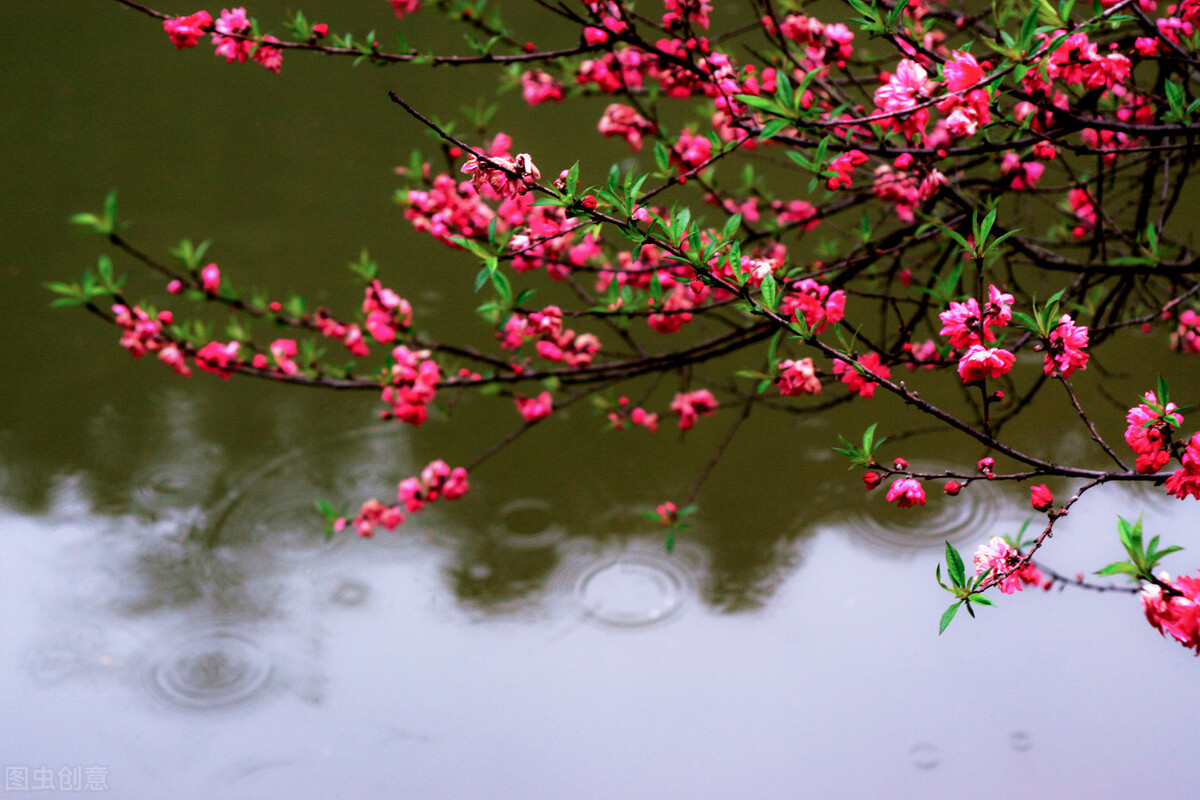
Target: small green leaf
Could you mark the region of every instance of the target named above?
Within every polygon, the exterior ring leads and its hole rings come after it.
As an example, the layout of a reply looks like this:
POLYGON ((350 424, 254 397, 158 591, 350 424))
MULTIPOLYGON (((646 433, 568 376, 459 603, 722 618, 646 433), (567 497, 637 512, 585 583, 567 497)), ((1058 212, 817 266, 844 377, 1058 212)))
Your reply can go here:
POLYGON ((942 615, 939 627, 939 636, 943 633, 955 616, 962 601, 958 601, 950 605, 942 615))
POLYGON ((1124 574, 1136 577, 1140 576, 1141 572, 1134 564, 1127 562, 1115 562, 1095 572, 1094 574, 1104 576, 1118 574, 1124 574))
POLYGON ((963 560, 955 548, 946 540, 945 549, 948 569, 951 579, 956 586, 961 586, 965 585, 965 568, 963 560))

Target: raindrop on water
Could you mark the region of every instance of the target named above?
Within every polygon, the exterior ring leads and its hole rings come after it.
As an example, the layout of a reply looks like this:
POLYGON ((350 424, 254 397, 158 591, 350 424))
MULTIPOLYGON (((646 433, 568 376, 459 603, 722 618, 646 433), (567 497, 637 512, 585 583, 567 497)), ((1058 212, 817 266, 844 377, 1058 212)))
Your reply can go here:
POLYGON ((909 752, 913 763, 918 769, 931 770, 940 765, 940 748, 931 743, 924 742, 913 745, 909 752))
POLYGON ((181 708, 203 710, 226 708, 246 703, 263 693, 270 685, 274 670, 273 665, 260 646, 243 632, 225 628, 214 628, 199 632, 169 644, 151 666, 147 675, 148 688, 162 700, 181 708))

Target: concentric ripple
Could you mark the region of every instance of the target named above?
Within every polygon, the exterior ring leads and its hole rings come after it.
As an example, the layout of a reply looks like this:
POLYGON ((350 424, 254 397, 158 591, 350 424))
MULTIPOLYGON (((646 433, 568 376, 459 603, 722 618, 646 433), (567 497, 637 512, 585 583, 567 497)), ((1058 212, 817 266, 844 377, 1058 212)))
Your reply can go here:
POLYGON ((565 533, 562 527, 556 524, 552 506, 549 502, 539 499, 529 498, 515 500, 502 506, 497 512, 497 524, 495 534, 499 541, 507 546, 515 548, 535 548, 551 546, 562 539, 565 533))
POLYGON ((623 556, 595 566, 581 575, 576 590, 579 601, 591 618, 608 625, 636 627, 650 625, 663 621, 678 612, 684 603, 685 577, 671 563, 635 556, 623 556))
POLYGON ((347 579, 337 584, 328 596, 328 601, 336 605, 347 608, 360 606, 365 602, 369 594, 369 589, 367 585, 358 581, 347 579))
MULTIPOLYGON (((278 457, 245 478, 227 494, 202 536, 210 546, 259 550, 291 561, 308 561, 325 557, 351 537, 348 529, 328 538, 325 525, 315 508, 316 499, 323 498, 335 504, 361 501, 375 495, 386 502, 394 496, 396 483, 405 472, 403 451, 393 426, 376 425, 304 444, 278 457)), ((380 535, 376 538, 383 544, 400 541, 402 537, 380 535)))
POLYGON ((199 632, 170 644, 150 667, 146 677, 148 687, 153 694, 173 706, 195 710, 223 709, 248 703, 262 694, 270 687, 274 670, 272 663, 259 644, 243 632, 228 628, 214 628, 199 632))
POLYGON ((175 509, 186 508, 202 504, 212 491, 224 461, 224 453, 220 447, 211 443, 193 442, 188 445, 190 454, 187 460, 157 465, 152 469, 147 469, 135 478, 131 496, 134 505, 142 511, 153 516, 175 509))
POLYGON ((618 628, 640 628, 662 623, 678 615, 683 609, 693 591, 694 558, 688 558, 691 548, 684 548, 685 553, 666 554, 663 542, 635 542, 619 550, 596 553, 565 553, 563 566, 554 582, 592 622, 618 628))
MULTIPOLYGON (((942 547, 945 541, 956 543, 1014 531, 1000 530, 998 525, 1004 522, 1002 494, 995 485, 986 481, 975 481, 954 497, 943 495, 940 482, 926 481, 927 505, 900 510, 885 502, 887 483, 874 490, 864 501, 853 504, 853 509, 844 519, 843 526, 855 538, 882 550, 893 552, 907 552, 921 549, 942 547)), ((914 464, 915 471, 936 473, 940 468, 914 464)))
POLYGON ((211 546, 260 549, 289 560, 302 561, 321 557, 338 546, 347 536, 343 533, 327 538, 324 524, 315 509, 314 503, 321 491, 303 475, 301 468, 293 465, 281 467, 256 476, 224 506, 206 535, 211 546))

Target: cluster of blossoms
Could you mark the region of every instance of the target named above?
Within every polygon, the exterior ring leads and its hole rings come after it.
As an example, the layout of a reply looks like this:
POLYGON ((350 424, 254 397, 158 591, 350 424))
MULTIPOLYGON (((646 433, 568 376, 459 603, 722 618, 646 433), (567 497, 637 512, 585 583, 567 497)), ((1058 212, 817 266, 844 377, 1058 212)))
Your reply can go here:
POLYGON ((991 121, 990 105, 991 101, 990 93, 985 88, 975 88, 984 80, 986 64, 980 65, 972 54, 956 52, 944 65, 943 72, 946 89, 950 94, 936 104, 937 109, 945 115, 944 128, 952 139, 960 139, 973 136, 980 127, 988 125, 991 121))
POLYGON ((537 397, 529 398, 517 395, 514 399, 518 411, 527 423, 533 423, 550 415, 553 410, 552 396, 549 391, 543 391, 537 397))
POLYGON ((512 158, 501 156, 489 156, 482 161, 476 154, 471 154, 461 169, 462 173, 470 175, 473 187, 481 194, 490 189, 497 197, 512 198, 525 194, 529 189, 529 181, 541 178, 541 173, 533 163, 530 154, 522 153, 512 158))
POLYGON ((1007 326, 1012 317, 1011 308, 1014 299, 1012 295, 1003 292, 994 285, 989 285, 989 297, 982 309, 976 299, 972 297, 963 302, 951 302, 948 309, 938 315, 943 325, 939 334, 948 338, 950 346, 956 351, 964 351, 959 361, 958 372, 964 383, 974 383, 987 377, 998 378, 1010 371, 1016 357, 1007 349, 985 346, 998 338, 993 329, 1007 326))
POLYGON ((1148 583, 1141 592, 1141 598, 1146 618, 1151 625, 1162 634, 1171 636, 1183 645, 1196 651, 1200 656, 1200 577, 1183 576, 1174 581, 1164 572, 1158 576, 1162 582, 1173 589, 1174 593, 1166 591, 1157 583, 1148 583))
POLYGON ((172 312, 163 310, 154 318, 137 306, 131 308, 121 304, 115 304, 112 308, 115 321, 122 329, 121 345, 136 359, 148 352, 156 353, 159 360, 170 366, 183 377, 190 377, 191 371, 180 348, 162 335, 162 326, 171 324, 173 320, 172 312))
POLYGON ((667 501, 655 507, 660 526, 665 527, 674 523, 679 519, 678 509, 675 502, 667 501))
MULTIPOLYGON (((1037 160, 1023 160, 1017 153, 1009 152, 1004 155, 1000 168, 1000 174, 1009 179, 1009 187, 1015 191, 1025 191, 1035 188, 1045 170, 1045 164, 1037 160)), ((1035 144, 1035 152, 1037 148, 1035 144)))
MULTIPOLYGON (((421 511, 429 504, 440 499, 457 500, 464 496, 469 488, 466 469, 461 467, 451 469, 443 460, 437 459, 423 469, 419 477, 406 478, 399 483, 397 491, 398 503, 387 505, 373 498, 363 503, 352 524, 358 536, 371 537, 376 527, 381 526, 388 530, 393 530, 405 522, 406 515, 421 511)), ((340 530, 345 527, 347 521, 343 518, 335 522, 335 529, 340 530)))
POLYGON ((643 427, 652 433, 658 432, 659 415, 655 412, 650 412, 639 406, 629 409, 630 402, 627 397, 621 396, 618 400, 616 409, 609 411, 607 417, 613 430, 621 430, 627 421, 638 427, 643 427))
MULTIPOLYGON (((243 63, 249 58, 278 75, 282 64, 282 49, 275 46, 281 42, 270 34, 256 39, 252 37, 253 22, 247 15, 244 6, 231 9, 223 9, 215 23, 208 11, 201 10, 189 15, 179 16, 162 21, 164 29, 177 49, 194 48, 204 35, 211 32, 216 55, 224 58, 230 63, 243 63)), ((327 34, 328 27, 322 23, 312 27, 314 37, 320 38, 327 34)))
MULTIPOLYGON (((850 28, 786 8, 760 19, 774 66, 740 63, 707 38, 713 0, 665 0, 660 26, 645 26, 621 0, 582 0, 587 13, 577 65, 567 58, 520 75, 520 88, 528 105, 561 102, 573 81, 579 94, 612 94, 596 127, 603 136, 621 138, 635 152, 652 139, 665 187, 700 182, 711 205, 742 220, 722 232, 693 222, 678 236, 681 208, 652 206, 626 183, 627 207, 603 190, 577 197, 565 169, 554 184, 562 196, 534 206, 539 170, 528 153, 512 154, 504 133, 476 151, 448 141, 449 173, 435 175, 427 162, 413 171, 404 213, 414 226, 455 247, 502 242, 505 260, 518 274, 542 268, 555 280, 592 272, 601 297, 579 316, 613 314, 614 329, 641 353, 641 343, 628 334, 637 317, 656 333, 673 334, 695 319, 748 311, 735 325, 760 324, 756 299, 768 276, 779 276, 779 314, 817 336, 843 320, 859 256, 835 247, 811 268, 833 282, 788 278, 784 233, 807 231, 862 202, 883 204, 882 225, 864 213, 864 274, 883 279, 902 337, 885 331, 864 355, 832 352, 831 374, 851 392, 870 399, 895 364, 930 369, 955 364, 963 386, 1008 376, 1016 361, 1002 338, 1013 317, 1014 296, 990 284, 986 296, 953 302, 938 314, 943 342, 914 340, 914 326, 926 324, 926 296, 911 323, 901 309, 921 289, 928 295, 955 249, 912 232, 918 220, 991 202, 1008 189, 1043 197, 1054 189, 1046 168, 1070 181, 1059 209, 1067 223, 1047 234, 1079 252, 1091 244, 1135 254, 1144 231, 1119 236, 1123 211, 1102 205, 1112 164, 1149 160, 1188 124, 1172 93, 1200 29, 1200 0, 1185 0, 1154 21, 1156 0, 1136 0, 1142 25, 1129 35, 1072 17, 1069 5, 1059 10, 1067 30, 1022 31, 1021 63, 1013 46, 991 48, 1000 66, 953 47, 952 13, 917 0, 893 14, 897 59, 855 58, 850 28), (740 192, 711 177, 733 151, 785 147, 794 158, 809 137, 825 137, 835 151, 815 165, 792 159, 825 180, 821 208, 796 197, 777 197, 747 168, 740 192), (704 117, 667 136, 657 123, 667 99, 705 98, 704 117), (633 252, 607 253, 597 231, 612 212, 638 245, 633 252), (1156 87, 1134 85, 1133 62, 1161 56, 1156 87), (945 257, 927 270, 912 241, 945 257), (1096 156, 1096 169, 1074 170, 1079 156, 1096 156), (894 233, 906 243, 872 251, 894 233), (877 258, 895 255, 894 269, 881 269, 877 258), (690 258, 706 247, 707 263, 690 258)), ((413 321, 412 305, 376 280, 366 287, 361 325, 340 323, 322 310, 277 322, 313 328, 361 356, 369 355, 368 338, 393 348, 382 388, 386 416, 421 425, 443 379, 430 351, 401 346, 413 321)), ((175 344, 163 329, 172 317, 118 305, 112 308, 125 346, 136 358, 149 351, 186 376, 189 362, 227 378, 254 352, 251 366, 274 377, 318 374, 293 339, 275 339, 266 350, 250 342, 175 344)), ((1157 475, 1176 457, 1181 467, 1163 481, 1172 496, 1200 498, 1200 433, 1185 442, 1173 440, 1184 419, 1176 406, 1150 393, 1127 413, 1125 437, 1142 475, 1157 475)), ((565 329, 558 305, 527 313, 496 283, 502 302, 482 309, 495 317, 500 347, 512 351, 533 340, 538 358, 579 369, 591 366, 601 347, 596 335, 565 329)), ((219 58, 280 71, 282 47, 238 7, 171 18, 162 24, 177 49, 191 48, 209 34, 219 58)), ((437 461, 399 486, 396 506, 369 500, 353 522, 364 537, 380 524, 391 530, 428 502, 466 492, 466 472, 437 461)), ((1200 652, 1199 578, 1170 583, 1165 576, 1142 595, 1150 624, 1200 652)), ((1044 313, 1038 318, 1044 374, 1065 379, 1088 365, 1089 335, 1100 340, 1110 329, 1081 326, 1068 314, 1044 313)), ((1012 543, 995 536, 973 556, 977 574, 991 573, 1004 594, 1044 580, 1012 543)), ((862 476, 869 491, 893 476, 886 499, 902 509, 926 504, 925 487, 903 459, 862 476)), ((775 364, 775 384, 784 396, 819 395, 823 387, 811 357, 775 364)), ((711 391, 677 393, 669 406, 685 432, 719 407, 711 391)), ((659 416, 623 398, 607 411, 611 427, 658 428, 659 416)), ((1181 352, 1200 353, 1200 313, 1184 309, 1170 341, 1181 352)), ((1119 328, 1120 313, 1158 294, 1138 289, 1112 303, 1084 304, 1119 328)), ((552 393, 511 397, 527 424, 554 412, 552 393)), ((211 263, 190 280, 212 299, 237 297, 211 263)), ((1055 511, 1053 493, 1044 483, 1030 488, 1030 504, 1054 522, 1077 498, 1055 511)), ((997 480, 991 457, 979 460, 978 472, 942 484, 951 497, 977 479, 997 480)), ((1013 238, 1002 252, 1036 268, 1038 247, 1013 238)), ((1185 250, 1165 228, 1166 200, 1156 228, 1171 254, 1185 250)), ((398 18, 416 12, 421 0, 387 0, 398 18)), ((679 509, 667 502, 656 509, 664 526, 678 521, 679 509)), ((443 3, 444 10, 467 21, 478 9, 443 3)), ((313 47, 329 28, 317 24, 299 48, 313 47)), ((980 33, 972 19, 959 17, 955 29, 980 33)), ((1070 288, 1069 303, 1100 287, 1070 288)), ((529 362, 514 356, 511 370, 521 377, 529 362)), ((1177 298, 1159 306, 1168 323, 1177 298)), ((1144 278, 1131 259, 1131 280, 1144 278)), ((518 41, 497 35, 500 48, 518 41)), ((686 374, 688 361, 670 366, 686 374)))
POLYGON ((230 378, 234 369, 240 362, 238 353, 241 345, 237 340, 223 344, 216 341, 212 341, 200 348, 195 355, 195 365, 202 370, 216 374, 226 381, 230 378))
POLYGON ((1171 337, 1171 348, 1180 352, 1192 354, 1200 353, 1200 314, 1188 308, 1180 314, 1179 325, 1171 337))
POLYGON ((362 309, 365 319, 364 325, 369 333, 379 342, 385 344, 393 342, 402 330, 406 330, 411 326, 413 311, 410 302, 381 284, 379 280, 373 280, 366 288, 362 309))
POLYGON ((931 199, 946 182, 945 176, 935 168, 930 169, 922 176, 913 168, 914 160, 911 154, 905 152, 895 158, 892 165, 882 164, 876 168, 873 189, 875 197, 894 206, 898 217, 904 222, 912 222, 915 217, 915 211, 923 203, 931 199))
POLYGON ((428 416, 427 406, 434 400, 441 380, 440 366, 431 358, 428 350, 412 350, 401 344, 392 350, 393 363, 390 372, 390 383, 384 386, 381 395, 382 401, 390 406, 390 410, 382 413, 383 418, 392 417, 415 426, 423 424, 428 416))
POLYGON ((1137 471, 1144 474, 1158 473, 1170 459, 1170 448, 1172 431, 1183 424, 1183 417, 1175 403, 1170 402, 1163 406, 1153 392, 1148 392, 1143 396, 1144 402, 1130 409, 1126 416, 1127 428, 1124 435, 1126 442, 1137 456, 1136 463, 1137 471))
POLYGON ((1022 563, 1020 553, 1007 542, 1003 537, 995 536, 975 550, 973 560, 977 576, 990 570, 989 576, 994 577, 1014 570, 999 580, 998 587, 1003 594, 1010 594, 1022 590, 1025 585, 1038 585, 1047 588, 1049 584, 1035 565, 1027 561, 1022 563))
MULTIPOLYGON (((298 374, 299 368, 295 361, 298 354, 298 349, 296 341, 291 339, 277 339, 270 344, 269 350, 277 368, 283 374, 291 376, 298 374)), ((258 352, 251 360, 251 364, 254 368, 262 370, 267 369, 269 365, 266 355, 258 352)))
POLYGON ((889 379, 892 375, 890 369, 882 363, 880 356, 876 353, 870 352, 856 358, 856 366, 839 359, 834 361, 832 368, 834 375, 838 376, 851 392, 855 392, 865 398, 873 398, 878 383, 867 376, 874 375, 884 379, 889 379))
POLYGON ((607 107, 598 125, 598 131, 606 137, 619 136, 623 137, 634 151, 641 151, 643 135, 652 134, 656 131, 656 126, 638 113, 635 109, 627 105, 614 103, 607 107))
POLYGON ((402 18, 407 14, 411 14, 417 12, 420 8, 421 0, 388 0, 392 7, 397 18, 402 18))
POLYGON ((1085 369, 1090 355, 1084 351, 1090 341, 1088 327, 1076 325, 1070 315, 1064 314, 1060 319, 1058 325, 1051 331, 1044 361, 1044 374, 1050 375, 1057 371, 1064 378, 1068 378, 1078 369, 1085 369))
POLYGON ((790 284, 788 293, 784 295, 780 303, 780 311, 783 316, 793 318, 798 322, 802 322, 814 334, 822 333, 830 324, 836 324, 844 319, 845 311, 845 294, 843 290, 831 290, 829 286, 822 284, 815 280, 806 278, 790 284))
POLYGON ((676 394, 670 405, 670 409, 680 417, 678 425, 679 429, 683 431, 690 430, 695 424, 700 416, 708 416, 715 412, 718 406, 718 402, 710 391, 705 389, 676 394))
POLYGON ((578 334, 572 330, 563 328, 561 309, 556 306, 547 306, 543 310, 529 314, 513 313, 504 324, 502 332, 497 335, 501 342, 501 346, 507 349, 516 350, 529 338, 537 339, 535 347, 538 356, 546 360, 560 362, 572 367, 589 365, 600 348, 599 340, 591 333, 578 334))
MULTIPOLYGON (((1076 86, 1088 91, 1100 90, 1107 91, 1128 79, 1132 66, 1130 59, 1120 53, 1112 52, 1102 55, 1096 44, 1090 41, 1086 32, 1078 32, 1066 37, 1047 59, 1044 78, 1041 70, 1030 70, 1023 80, 1024 89, 1031 94, 1050 95, 1053 81, 1059 80, 1069 86, 1076 86)), ((1040 35, 1041 41, 1046 44, 1057 39, 1066 32, 1060 30, 1040 35)))
POLYGON ((563 86, 559 81, 549 74, 541 70, 533 70, 522 74, 521 81, 523 96, 526 102, 532 106, 548 102, 560 102, 563 98, 563 86))
MULTIPOLYGON (((793 13, 786 16, 778 26, 778 34, 804 47, 805 62, 801 65, 807 68, 819 69, 829 64, 844 68, 846 60, 853 54, 853 32, 843 23, 823 23, 814 17, 799 13, 793 13)), ((776 27, 772 18, 765 17, 761 20, 765 30, 774 35, 776 27)))
POLYGON ((1182 500, 1189 495, 1196 499, 1200 499, 1200 434, 1196 434, 1188 442, 1181 458, 1182 467, 1166 479, 1165 486, 1168 493, 1182 500))
POLYGON ((853 173, 857 167, 867 163, 868 158, 862 151, 856 149, 840 154, 829 163, 827 170, 836 174, 826 179, 826 187, 832 191, 851 188, 853 181, 853 173))
POLYGON ((322 309, 318 309, 312 313, 310 323, 313 328, 326 337, 340 341, 353 354, 357 356, 369 356, 370 350, 361 328, 357 323, 342 323, 335 319, 322 309))
POLYGON ((694 25, 706 30, 709 28, 710 21, 709 16, 712 10, 712 0, 665 0, 665 12, 662 19, 663 26, 668 29, 672 29, 686 25, 694 25))
POLYGON ((812 358, 805 358, 797 360, 787 359, 778 364, 778 374, 775 380, 781 394, 792 396, 807 394, 820 394, 822 387, 819 379, 816 374, 812 358))

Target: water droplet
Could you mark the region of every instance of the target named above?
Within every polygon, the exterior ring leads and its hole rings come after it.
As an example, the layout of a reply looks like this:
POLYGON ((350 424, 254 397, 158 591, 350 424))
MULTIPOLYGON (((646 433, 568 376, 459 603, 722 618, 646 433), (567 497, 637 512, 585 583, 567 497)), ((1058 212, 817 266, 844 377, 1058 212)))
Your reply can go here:
POLYGON ((940 748, 931 743, 924 742, 916 744, 909 751, 912 762, 917 768, 925 770, 931 770, 940 765, 940 748))
POLYGON ((363 604, 369 593, 368 587, 359 581, 346 580, 338 584, 329 596, 330 602, 343 607, 355 607, 363 604))
POLYGON ((1019 753, 1023 753, 1029 751, 1032 747, 1032 742, 1030 734, 1025 731, 1016 731, 1009 735, 1009 741, 1011 749, 1019 753))

